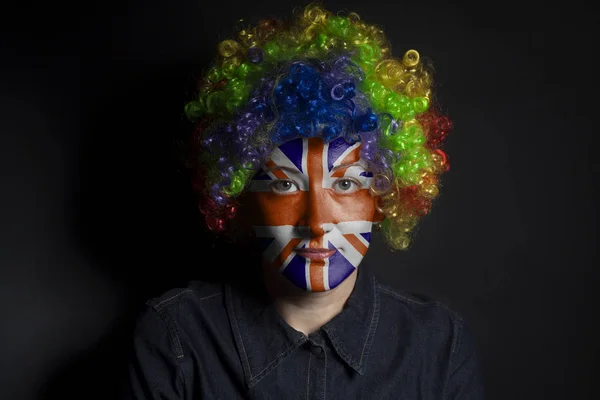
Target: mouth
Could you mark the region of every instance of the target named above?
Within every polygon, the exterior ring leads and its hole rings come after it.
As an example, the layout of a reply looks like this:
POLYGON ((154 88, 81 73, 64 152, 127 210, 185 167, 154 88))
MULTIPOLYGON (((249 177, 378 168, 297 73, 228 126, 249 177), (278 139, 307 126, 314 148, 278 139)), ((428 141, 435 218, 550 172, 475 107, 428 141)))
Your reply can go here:
POLYGON ((337 250, 333 250, 322 248, 302 248, 294 251, 301 256, 311 260, 324 260, 332 256, 337 250))

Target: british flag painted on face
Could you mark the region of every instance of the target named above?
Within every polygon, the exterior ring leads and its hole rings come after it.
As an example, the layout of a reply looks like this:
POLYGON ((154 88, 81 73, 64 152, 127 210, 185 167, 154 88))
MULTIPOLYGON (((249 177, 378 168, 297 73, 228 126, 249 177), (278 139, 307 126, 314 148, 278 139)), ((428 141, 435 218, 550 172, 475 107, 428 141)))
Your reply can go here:
POLYGON ((321 138, 301 138, 284 143, 273 151, 269 160, 251 182, 248 190, 258 209, 253 229, 263 248, 263 259, 267 267, 276 268, 296 286, 309 291, 327 291, 336 287, 355 271, 362 260, 369 246, 372 226, 376 213, 373 199, 369 191, 372 175, 366 171, 365 163, 360 158, 360 142, 350 145, 342 137, 325 144, 321 138))

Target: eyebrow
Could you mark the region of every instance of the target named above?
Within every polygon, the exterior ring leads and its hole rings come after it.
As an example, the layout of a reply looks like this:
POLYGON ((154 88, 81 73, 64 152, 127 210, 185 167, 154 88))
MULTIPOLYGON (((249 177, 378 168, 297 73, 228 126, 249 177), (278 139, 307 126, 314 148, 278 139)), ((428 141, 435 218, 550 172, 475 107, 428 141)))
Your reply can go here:
POLYGON ((344 168, 348 168, 354 166, 359 166, 366 170, 366 168, 364 164, 359 161, 358 162, 342 164, 339 165, 334 167, 331 171, 334 171, 338 169, 344 168))

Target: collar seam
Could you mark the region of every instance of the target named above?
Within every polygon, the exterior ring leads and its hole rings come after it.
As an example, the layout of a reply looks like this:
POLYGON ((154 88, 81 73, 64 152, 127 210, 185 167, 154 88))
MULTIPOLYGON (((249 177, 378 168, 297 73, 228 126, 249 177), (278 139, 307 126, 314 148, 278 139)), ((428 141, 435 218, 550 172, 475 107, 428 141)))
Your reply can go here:
POLYGON ((327 331, 329 334, 337 349, 341 354, 342 358, 353 368, 358 371, 360 368, 354 361, 352 357, 348 355, 343 344, 338 338, 338 336, 335 330, 333 329, 328 328, 327 331))

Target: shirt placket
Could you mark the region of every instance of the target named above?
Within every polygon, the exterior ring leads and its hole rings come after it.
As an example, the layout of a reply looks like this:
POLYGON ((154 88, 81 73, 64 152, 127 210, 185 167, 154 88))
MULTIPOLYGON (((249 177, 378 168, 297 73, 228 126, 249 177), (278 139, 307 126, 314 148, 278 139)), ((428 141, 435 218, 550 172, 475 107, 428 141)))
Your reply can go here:
POLYGON ((307 385, 306 400, 326 399, 327 377, 327 363, 328 359, 327 355, 327 351, 324 340, 321 333, 310 334, 305 346, 309 358, 307 372, 307 385))

